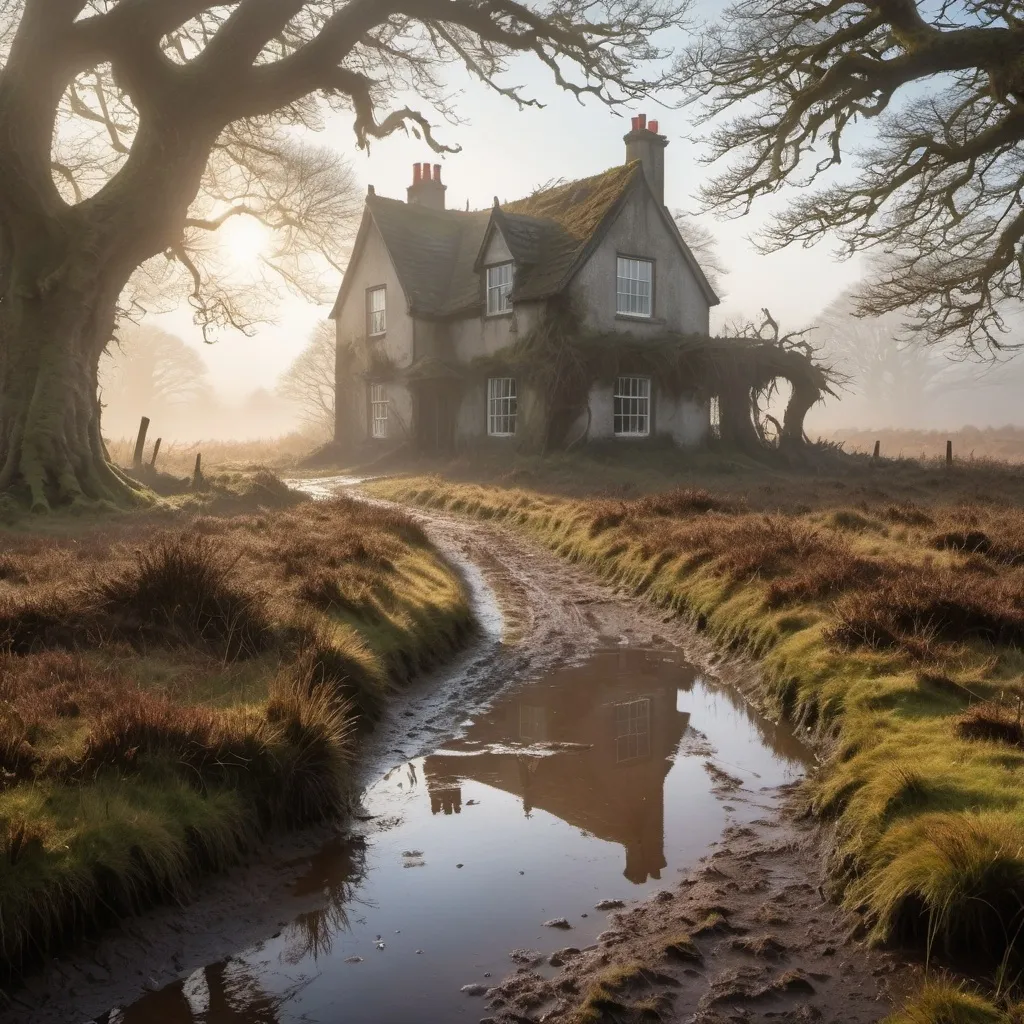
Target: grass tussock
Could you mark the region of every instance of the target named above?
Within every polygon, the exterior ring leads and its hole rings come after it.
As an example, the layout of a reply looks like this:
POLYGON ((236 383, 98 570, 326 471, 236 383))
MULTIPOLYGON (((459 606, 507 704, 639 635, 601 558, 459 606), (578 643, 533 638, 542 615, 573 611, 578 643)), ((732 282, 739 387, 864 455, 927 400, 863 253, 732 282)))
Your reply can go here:
POLYGON ((11 535, 0 585, 0 865, 0 967, 11 974, 98 922, 186 892, 196 873, 229 865, 263 830, 318 821, 340 813, 348 801, 348 768, 356 734, 381 714, 389 689, 460 645, 470 622, 462 584, 432 550, 419 527, 404 515, 341 499, 230 518, 199 517, 186 530, 165 530, 141 523, 115 532, 85 528, 65 536, 11 535))
MULTIPOLYGON (((815 811, 837 822, 834 882, 850 906, 865 910, 877 941, 897 936, 950 956, 969 955, 995 966, 1024 952, 1024 756, 1017 694, 1024 672, 1024 571, 1013 552, 1024 549, 1023 476, 1012 467, 982 466, 974 475, 958 467, 933 474, 911 467, 895 478, 883 461, 871 475, 764 483, 746 479, 746 501, 724 471, 722 488, 637 498, 571 497, 535 490, 453 483, 437 478, 392 479, 371 486, 378 495, 418 505, 460 511, 528 531, 558 553, 692 621, 727 647, 749 651, 763 662, 762 699, 769 712, 788 716, 811 731, 827 760, 807 789, 815 811)), ((692 934, 723 925, 711 919, 692 934)))

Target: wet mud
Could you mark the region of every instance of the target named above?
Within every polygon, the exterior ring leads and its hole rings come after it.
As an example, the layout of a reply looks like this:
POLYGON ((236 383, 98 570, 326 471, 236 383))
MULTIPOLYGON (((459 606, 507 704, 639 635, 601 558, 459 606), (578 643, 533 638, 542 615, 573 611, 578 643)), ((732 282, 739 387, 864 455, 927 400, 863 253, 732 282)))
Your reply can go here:
POLYGON ((599 984, 610 1002, 593 1020, 631 1020, 646 1005, 667 1020, 879 1020, 910 974, 893 955, 869 952, 850 937, 855 922, 823 900, 818 831, 791 814, 792 790, 812 758, 787 728, 760 716, 740 695, 754 688, 751 666, 718 658, 677 621, 618 593, 500 527, 419 513, 434 540, 466 576, 482 625, 480 638, 458 662, 396 696, 392 711, 361 752, 358 773, 361 802, 345 828, 290 836, 264 848, 251 864, 202 884, 188 907, 160 909, 110 930, 30 979, 0 1020, 118 1024, 283 1024, 287 1021, 397 1022, 566 1020, 599 984))

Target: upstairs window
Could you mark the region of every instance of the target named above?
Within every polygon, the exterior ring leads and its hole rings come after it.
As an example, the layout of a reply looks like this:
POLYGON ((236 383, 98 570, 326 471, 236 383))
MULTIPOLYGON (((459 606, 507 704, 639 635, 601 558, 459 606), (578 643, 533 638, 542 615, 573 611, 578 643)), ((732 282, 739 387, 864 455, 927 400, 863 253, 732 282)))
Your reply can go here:
POLYGON ((613 407, 614 423, 614 435, 622 437, 647 437, 650 432, 650 405, 651 383, 650 378, 630 376, 617 378, 615 387, 613 407))
POLYGON ((517 395, 516 380, 512 378, 490 378, 488 382, 488 435, 501 437, 515 435, 517 418, 517 395))
POLYGON ((616 299, 616 314, 621 315, 639 317, 651 317, 653 312, 653 261, 619 256, 617 260, 616 299))
POLYGON ((386 286, 377 286, 367 290, 367 330, 370 337, 379 336, 386 333, 386 286))
POLYGON ((721 413, 719 396, 715 395, 710 398, 710 436, 716 440, 721 440, 721 413))
POLYGON ((514 263, 510 262, 486 268, 486 312, 488 316, 500 315, 512 311, 511 293, 513 282, 514 263))
POLYGON ((371 425, 372 438, 385 440, 388 436, 388 410, 389 406, 385 391, 385 386, 381 384, 370 384, 371 425))

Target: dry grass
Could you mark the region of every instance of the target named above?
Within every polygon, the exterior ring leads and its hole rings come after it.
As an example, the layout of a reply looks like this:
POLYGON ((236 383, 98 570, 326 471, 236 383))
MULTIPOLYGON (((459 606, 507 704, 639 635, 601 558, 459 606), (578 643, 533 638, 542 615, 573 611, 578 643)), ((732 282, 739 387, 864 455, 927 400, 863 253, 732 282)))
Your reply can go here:
POLYGON ((810 730, 828 759, 807 790, 815 810, 836 820, 838 842, 832 868, 834 883, 849 905, 866 911, 876 940, 897 936, 951 958, 968 952, 997 968, 1005 954, 1018 959, 1024 945, 1024 749, 1020 741, 1020 694, 1024 673, 1024 571, 1018 563, 1024 535, 1024 473, 1013 467, 983 466, 975 474, 881 463, 877 474, 855 462, 847 475, 800 477, 788 471, 746 478, 746 489, 724 472, 727 487, 709 486, 707 466, 686 489, 657 497, 608 498, 606 477, 595 475, 588 498, 562 497, 551 486, 532 489, 456 484, 441 478, 392 479, 371 486, 378 496, 480 516, 528 531, 565 557, 590 565, 605 578, 695 622, 726 646, 748 650, 764 663, 762 699, 770 714, 783 714, 810 730))
POLYGON ((945 458, 947 440, 953 441, 954 458, 974 461, 993 460, 1015 463, 1024 462, 1024 428, 1010 426, 995 428, 964 427, 953 431, 898 429, 884 428, 880 430, 852 429, 834 431, 830 436, 832 440, 842 442, 846 451, 872 452, 875 440, 880 442, 882 456, 890 457, 907 457, 931 459, 945 458))
POLYGON ((196 871, 228 865, 261 830, 313 821, 337 814, 348 801, 347 765, 355 734, 380 714, 390 688, 460 645, 471 619, 462 587, 409 518, 351 500, 340 499, 226 518, 200 516, 182 530, 136 520, 120 526, 8 535, 0 575, 0 855, 0 964, 13 972, 95 923, 161 897, 182 894, 196 871))

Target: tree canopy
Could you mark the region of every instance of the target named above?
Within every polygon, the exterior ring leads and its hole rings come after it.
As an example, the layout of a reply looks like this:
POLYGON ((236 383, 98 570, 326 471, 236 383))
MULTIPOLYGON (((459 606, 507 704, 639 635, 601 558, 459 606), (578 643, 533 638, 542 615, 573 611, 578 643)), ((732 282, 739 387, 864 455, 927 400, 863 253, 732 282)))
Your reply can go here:
POLYGON ((335 427, 336 377, 336 327, 331 321, 322 321, 315 328, 306 346, 280 378, 277 390, 280 395, 295 403, 306 425, 325 438, 332 436, 335 427))
POLYGON ((131 484, 108 463, 100 439, 96 378, 99 359, 130 303, 145 305, 177 274, 203 327, 246 326, 258 315, 214 282, 204 240, 239 218, 257 219, 275 232, 276 247, 262 258, 293 289, 304 293, 311 251, 337 264, 344 236, 334 229, 359 200, 334 154, 305 142, 331 112, 348 113, 359 148, 399 131, 410 131, 436 152, 455 151, 458 113, 446 72, 455 65, 520 107, 539 103, 505 74, 517 54, 536 60, 568 94, 614 106, 681 83, 662 31, 681 28, 688 0, 0 0, 0 401, 0 492, 16 489, 41 511, 57 503, 124 499, 131 484))
POLYGON ((859 311, 877 314, 908 308, 929 337, 980 350, 1004 345, 1003 304, 1021 299, 1024 286, 1024 161, 1020 142, 1024 141, 1024 28, 1018 4, 1001 0, 958 0, 927 5, 907 0, 737 0, 688 47, 680 60, 691 98, 702 100, 700 122, 709 128, 710 158, 729 160, 703 191, 705 206, 729 214, 745 214, 754 202, 789 185, 803 186, 759 241, 765 252, 793 244, 811 245, 835 232, 846 255, 870 248, 882 253, 881 269, 858 296, 859 311), (854 172, 839 168, 858 145, 854 172), (873 121, 872 133, 855 125, 873 121))

